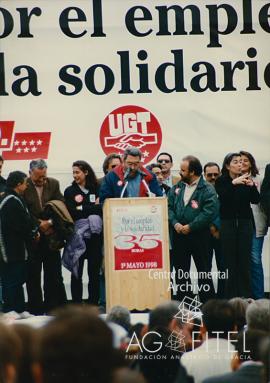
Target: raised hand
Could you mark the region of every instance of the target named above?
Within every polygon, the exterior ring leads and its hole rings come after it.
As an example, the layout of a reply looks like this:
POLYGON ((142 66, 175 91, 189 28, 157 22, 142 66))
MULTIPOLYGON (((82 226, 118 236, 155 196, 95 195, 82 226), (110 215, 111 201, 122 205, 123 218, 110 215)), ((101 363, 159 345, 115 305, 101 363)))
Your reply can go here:
POLYGON ((249 180, 252 181, 252 185, 253 183, 253 181, 249 179, 250 175, 250 173, 246 173, 242 175, 234 179, 233 179, 232 183, 233 185, 248 184, 249 180))

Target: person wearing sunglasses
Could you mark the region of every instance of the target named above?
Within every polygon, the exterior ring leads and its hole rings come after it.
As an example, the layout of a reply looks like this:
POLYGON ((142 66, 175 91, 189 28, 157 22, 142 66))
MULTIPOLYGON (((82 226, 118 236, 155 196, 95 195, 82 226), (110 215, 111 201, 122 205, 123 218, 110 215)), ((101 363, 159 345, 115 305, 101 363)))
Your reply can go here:
POLYGON ((173 166, 173 160, 171 154, 170 154, 166 152, 162 152, 158 154, 157 159, 157 163, 161 165, 162 169, 163 179, 163 183, 171 187, 181 180, 179 176, 173 176, 171 170, 173 166))
POLYGON ((215 186, 216 179, 221 175, 220 170, 220 168, 218 164, 214 162, 208 162, 204 167, 204 176, 207 182, 208 182, 214 186, 215 186))

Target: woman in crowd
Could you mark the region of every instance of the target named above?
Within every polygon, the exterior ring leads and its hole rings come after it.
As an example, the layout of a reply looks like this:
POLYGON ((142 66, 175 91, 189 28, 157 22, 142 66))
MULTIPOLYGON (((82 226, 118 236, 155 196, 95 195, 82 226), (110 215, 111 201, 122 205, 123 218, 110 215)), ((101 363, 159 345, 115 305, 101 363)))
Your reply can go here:
POLYGON ((25 303, 23 285, 27 281, 28 257, 28 253, 31 242, 37 235, 37 227, 34 227, 31 217, 22 196, 27 187, 27 175, 20 171, 14 171, 9 174, 6 184, 6 190, 0 202, 0 272, 2 283, 4 307, 4 312, 9 312, 14 311, 22 315, 30 315, 25 310, 25 303))
POLYGON ((102 257, 102 233, 98 233, 98 229, 93 233, 92 227, 97 225, 101 222, 102 210, 98 196, 98 182, 95 174, 91 166, 86 161, 77 161, 72 164, 74 182, 65 190, 64 194, 67 207, 75 223, 75 230, 80 231, 86 246, 85 252, 80 256, 77 277, 72 272, 71 279, 71 291, 73 302, 78 303, 82 302, 83 291, 82 276, 83 272, 84 260, 87 259, 88 263, 88 291, 89 295, 88 302, 92 304, 98 304, 99 296, 99 274, 102 257))
MULTIPOLYGON (((254 229, 252 242, 251 261, 251 273, 252 295, 253 298, 256 299, 264 298, 264 277, 262 261, 262 253, 264 238, 267 232, 267 219, 266 215, 261 208, 259 204, 252 204, 251 206, 253 214, 254 222, 254 229)), ((254 158, 251 153, 244 151, 240 151, 242 162, 242 174, 248 173, 256 186, 259 192, 261 188, 261 180, 259 176, 259 172, 254 158)))
POLYGON ((258 204, 260 196, 256 186, 248 173, 242 174, 242 161, 240 153, 228 153, 223 161, 222 174, 216 181, 216 188, 220 202, 220 209, 221 227, 220 231, 221 237, 221 245, 228 273, 228 279, 226 282, 226 292, 227 298, 232 298, 237 296, 249 298, 251 295, 251 279, 250 272, 251 254, 253 230, 253 218, 250 203, 258 204))

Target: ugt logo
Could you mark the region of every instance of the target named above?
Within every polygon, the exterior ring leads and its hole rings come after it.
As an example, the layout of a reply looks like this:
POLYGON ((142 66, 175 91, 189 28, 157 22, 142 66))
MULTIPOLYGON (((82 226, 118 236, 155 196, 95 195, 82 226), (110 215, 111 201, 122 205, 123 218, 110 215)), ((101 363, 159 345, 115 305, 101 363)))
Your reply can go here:
POLYGON ((109 114, 105 119, 102 124, 100 132, 100 141, 102 148, 106 155, 114 152, 117 153, 122 154, 126 148, 131 146, 136 147, 141 150, 143 155, 142 162, 147 163, 151 161, 158 153, 162 142, 162 134, 160 124, 154 115, 145 108, 133 105, 128 105, 116 109, 109 114))

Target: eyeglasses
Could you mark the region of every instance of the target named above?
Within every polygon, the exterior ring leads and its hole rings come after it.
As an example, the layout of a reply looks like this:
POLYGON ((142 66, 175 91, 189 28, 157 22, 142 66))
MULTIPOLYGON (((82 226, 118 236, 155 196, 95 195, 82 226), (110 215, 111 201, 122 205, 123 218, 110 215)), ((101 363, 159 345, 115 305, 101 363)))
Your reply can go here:
POLYGON ((117 166, 119 165, 113 164, 115 165, 111 165, 111 167, 112 169, 116 167, 117 166))
POLYGON ((156 161, 161 164, 162 163, 169 163, 172 161, 163 159, 161 160, 156 161))
POLYGON ((130 166, 128 167, 133 166, 139 166, 140 165, 140 161, 136 161, 138 162, 126 162, 127 166, 130 166))
POLYGON ((207 172, 206 177, 215 177, 219 176, 219 173, 208 173, 207 172))

